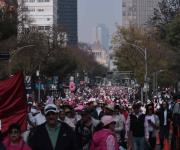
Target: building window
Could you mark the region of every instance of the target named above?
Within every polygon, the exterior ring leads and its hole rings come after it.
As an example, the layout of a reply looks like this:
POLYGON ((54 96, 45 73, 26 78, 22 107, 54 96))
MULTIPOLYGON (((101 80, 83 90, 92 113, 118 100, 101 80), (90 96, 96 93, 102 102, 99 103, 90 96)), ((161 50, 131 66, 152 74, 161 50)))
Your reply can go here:
POLYGON ((30 29, 31 31, 35 31, 36 29, 36 27, 35 26, 31 26, 30 29))
POLYGON ((26 6, 24 6, 23 11, 28 11, 28 7, 26 6))
POLYGON ((122 5, 122 7, 126 7, 126 2, 123 2, 122 5))
POLYGON ((38 30, 44 30, 44 26, 38 26, 38 30))
POLYGON ((50 2, 50 0, 37 0, 37 2, 50 2))
POLYGON ((35 2, 35 0, 29 0, 30 4, 31 3, 35 2))
POLYGON ((37 0, 37 2, 44 2, 44 0, 37 0))
POLYGON ((45 26, 45 30, 50 30, 50 26, 45 26))
POLYGON ((43 8, 39 8, 38 10, 37 8, 37 11, 42 12, 45 10, 43 8))

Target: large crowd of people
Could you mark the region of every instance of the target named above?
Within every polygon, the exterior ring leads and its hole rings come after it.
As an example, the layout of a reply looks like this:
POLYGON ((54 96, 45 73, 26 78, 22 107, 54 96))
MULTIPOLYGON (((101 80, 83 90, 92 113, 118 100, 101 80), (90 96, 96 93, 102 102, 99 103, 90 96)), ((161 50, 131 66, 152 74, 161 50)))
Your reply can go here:
POLYGON ((28 101, 28 126, 27 131, 20 135, 20 129, 17 123, 10 125, 7 137, 3 139, 0 145, 0 150, 50 150, 159 150, 164 150, 168 148, 170 150, 180 150, 180 96, 172 92, 168 89, 164 90, 145 102, 141 102, 135 97, 136 91, 132 89, 128 91, 128 88, 119 86, 98 86, 96 87, 87 87, 79 88, 74 92, 69 92, 65 98, 48 96, 45 100, 38 103, 31 98, 28 101))

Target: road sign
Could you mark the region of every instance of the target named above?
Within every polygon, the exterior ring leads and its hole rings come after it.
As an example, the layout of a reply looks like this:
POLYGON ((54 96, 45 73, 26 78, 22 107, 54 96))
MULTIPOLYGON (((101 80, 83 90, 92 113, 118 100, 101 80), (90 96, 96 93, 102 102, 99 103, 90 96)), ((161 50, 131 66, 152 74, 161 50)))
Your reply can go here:
POLYGON ((11 55, 7 52, 3 52, 5 53, 0 53, 0 60, 8 60, 10 56, 11 55))

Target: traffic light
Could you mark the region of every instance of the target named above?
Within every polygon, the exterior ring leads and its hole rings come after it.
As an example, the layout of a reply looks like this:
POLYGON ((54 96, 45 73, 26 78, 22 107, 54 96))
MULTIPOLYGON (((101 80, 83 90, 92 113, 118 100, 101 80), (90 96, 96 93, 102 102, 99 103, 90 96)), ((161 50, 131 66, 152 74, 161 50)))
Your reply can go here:
POLYGON ((11 55, 7 52, 3 53, 0 53, 0 60, 8 60, 10 56, 11 55))

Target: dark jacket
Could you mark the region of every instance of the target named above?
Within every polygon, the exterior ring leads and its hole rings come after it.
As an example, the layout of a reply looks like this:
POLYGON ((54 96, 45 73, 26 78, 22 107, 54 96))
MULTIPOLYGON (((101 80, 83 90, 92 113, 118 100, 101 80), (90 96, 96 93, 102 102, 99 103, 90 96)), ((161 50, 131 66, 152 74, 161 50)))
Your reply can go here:
POLYGON ((29 142, 30 146, 31 146, 32 150, 78 150, 77 149, 75 138, 75 135, 71 128, 65 123, 61 122, 59 123, 61 124, 59 133, 57 141, 55 148, 56 149, 53 149, 53 147, 51 143, 50 138, 49 136, 45 124, 46 126, 46 123, 42 124, 43 125, 38 126, 31 138, 29 142))
POLYGON ((83 145, 84 146, 89 143, 90 143, 90 142, 92 138, 93 128, 94 128, 92 124, 88 127, 84 125, 83 121, 81 120, 80 119, 77 123, 75 130, 76 135, 77 139, 78 149, 83 149, 83 145))
MULTIPOLYGON (((160 127, 164 126, 164 110, 162 109, 160 109, 157 114, 159 118, 160 123, 160 127)), ((172 118, 172 114, 170 110, 167 110, 167 126, 169 127, 170 126, 170 122, 172 118)))
POLYGON ((6 149, 3 143, 1 141, 0 143, 0 150, 6 150, 6 149))
POLYGON ((130 130, 131 130, 134 137, 144 137, 145 136, 144 127, 145 129, 144 124, 145 120, 145 116, 146 115, 142 114, 137 118, 134 114, 131 114, 130 117, 130 130))

